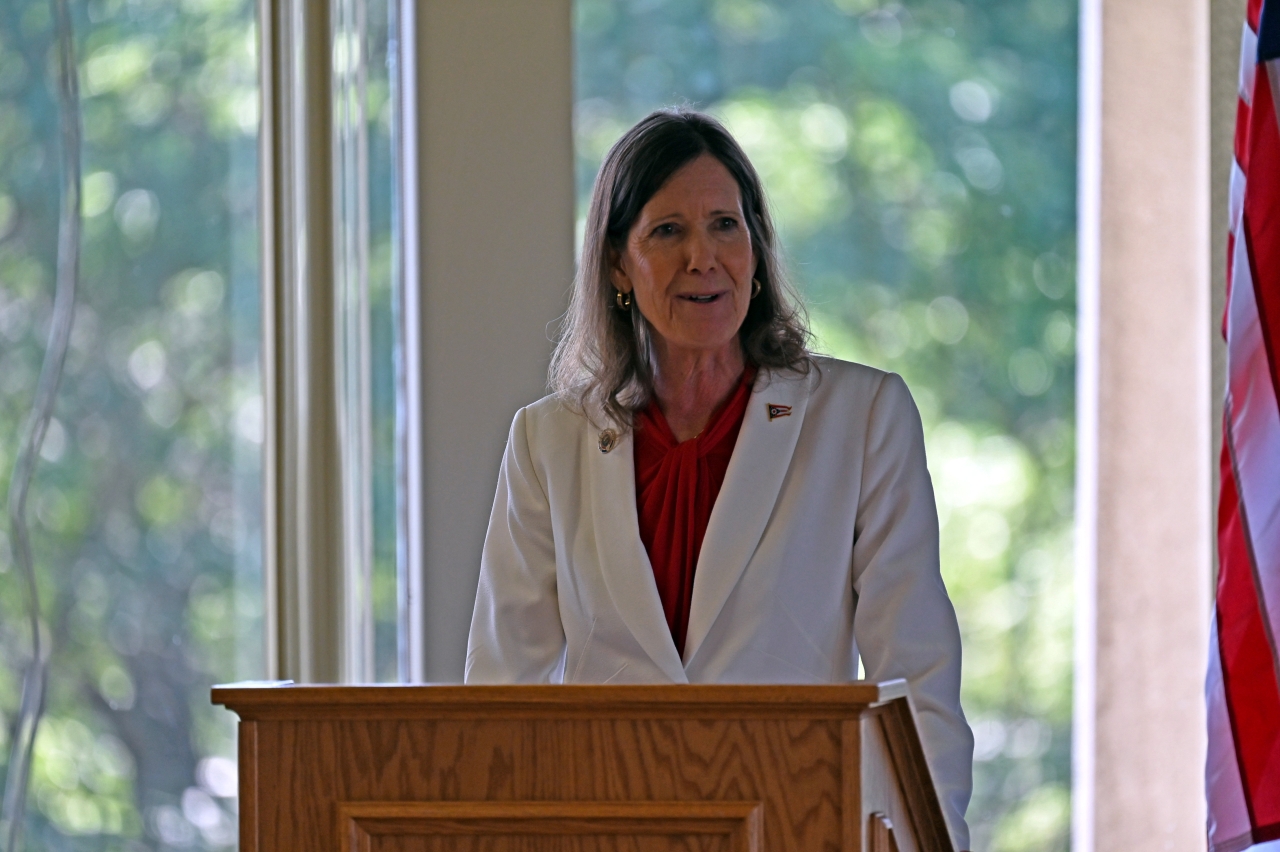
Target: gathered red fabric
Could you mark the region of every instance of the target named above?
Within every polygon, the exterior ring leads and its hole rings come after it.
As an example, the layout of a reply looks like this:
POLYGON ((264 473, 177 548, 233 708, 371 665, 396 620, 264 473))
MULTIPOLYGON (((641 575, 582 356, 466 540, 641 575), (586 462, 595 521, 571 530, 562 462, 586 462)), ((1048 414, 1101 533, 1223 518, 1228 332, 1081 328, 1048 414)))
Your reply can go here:
POLYGON ((683 656, 696 564, 714 504, 721 488, 745 414, 756 370, 748 365, 737 388, 719 408, 699 435, 682 443, 678 442, 655 399, 636 415, 634 427, 634 462, 640 535, 651 562, 664 612, 677 649, 683 656))

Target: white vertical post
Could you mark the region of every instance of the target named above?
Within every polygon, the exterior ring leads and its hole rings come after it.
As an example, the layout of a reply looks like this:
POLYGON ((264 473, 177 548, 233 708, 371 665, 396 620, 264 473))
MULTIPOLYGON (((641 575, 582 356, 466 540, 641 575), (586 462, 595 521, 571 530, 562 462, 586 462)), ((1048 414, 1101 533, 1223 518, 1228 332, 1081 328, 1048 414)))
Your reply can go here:
POLYGON ((265 612, 269 675, 306 682, 351 682, 367 679, 370 642, 368 602, 360 587, 367 550, 367 401, 363 400, 359 372, 367 366, 367 339, 359 327, 368 321, 359 304, 361 201, 346 191, 335 205, 335 183, 359 167, 359 140, 336 137, 334 115, 335 80, 331 3, 308 0, 262 0, 260 6, 262 231, 263 237, 264 538, 265 612), (339 301, 338 280, 344 282, 343 301, 339 301), (335 151, 350 155, 335 161, 335 151))
POLYGON ((419 671, 428 681, 458 680, 462 674, 482 544, 508 428, 516 409, 544 395, 554 324, 564 309, 573 273, 574 190, 573 186, 571 0, 421 0, 413 5, 414 67, 404 95, 413 92, 413 128, 406 126, 406 156, 417 170, 406 192, 405 228, 416 228, 417 244, 405 258, 406 287, 417 301, 416 412, 421 467, 413 471, 420 501, 412 510, 408 552, 421 554, 408 590, 418 581, 424 656, 419 671))
POLYGON ((1209 254, 1208 0, 1083 0, 1082 5, 1080 180, 1080 315, 1078 431, 1078 563, 1074 845, 1077 852, 1142 849, 1198 851, 1204 849, 1205 811, 1203 785, 1205 727, 1202 695, 1209 611, 1211 523, 1210 498, 1209 254))

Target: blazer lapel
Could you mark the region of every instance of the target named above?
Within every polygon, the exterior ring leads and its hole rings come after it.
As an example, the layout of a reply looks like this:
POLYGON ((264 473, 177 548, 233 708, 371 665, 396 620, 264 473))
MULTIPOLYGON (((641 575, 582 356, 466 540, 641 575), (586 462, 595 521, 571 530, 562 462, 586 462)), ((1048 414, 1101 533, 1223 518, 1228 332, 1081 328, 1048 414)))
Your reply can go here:
POLYGON ((809 382, 816 372, 816 365, 808 376, 782 375, 762 370, 757 378, 725 478, 710 518, 697 563, 684 656, 685 668, 691 662, 753 555, 772 514, 802 427, 809 394, 809 382))
POLYGON ((668 627, 649 559, 639 535, 634 472, 634 452, 631 434, 624 435, 610 452, 602 453, 598 447, 600 429, 589 425, 586 437, 591 446, 586 449, 592 473, 589 504, 597 520, 595 526, 596 547, 601 559, 600 569, 615 608, 630 631, 655 664, 676 683, 685 683, 687 678, 668 627))

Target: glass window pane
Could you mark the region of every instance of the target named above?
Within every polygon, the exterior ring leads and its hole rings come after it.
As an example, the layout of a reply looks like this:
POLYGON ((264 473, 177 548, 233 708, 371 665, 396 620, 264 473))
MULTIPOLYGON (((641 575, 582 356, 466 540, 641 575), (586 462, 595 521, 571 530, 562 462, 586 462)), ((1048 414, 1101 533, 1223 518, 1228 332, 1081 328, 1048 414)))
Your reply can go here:
POLYGON ((359 0, 366 4, 368 53, 366 118, 368 130, 369 259, 369 294, 371 354, 373 564, 371 597, 375 632, 374 651, 374 675, 379 683, 401 680, 400 653, 397 529, 399 518, 397 503, 398 463, 397 400, 403 375, 396 369, 401 357, 399 350, 399 224, 394 214, 397 194, 396 177, 396 135, 400 118, 396 111, 393 59, 396 47, 395 3, 387 0, 359 0))
POLYGON ((711 110, 727 123, 762 173, 796 283, 806 297, 819 350, 903 374, 921 408, 942 526, 943 572, 964 630, 964 703, 977 736, 975 795, 969 812, 974 848, 1066 850, 1069 832, 1075 323, 1076 4, 1073 0, 915 1, 905 4, 865 0, 625 0, 575 0, 576 154, 580 226, 599 161, 621 132, 654 107, 684 103, 711 110))
POLYGON ((385 682, 400 679, 397 474, 397 400, 402 376, 398 371, 398 247, 396 233, 396 109, 391 61, 395 53, 393 4, 385 0, 329 0, 334 29, 335 155, 337 160, 336 223, 343 240, 335 246, 337 299, 340 306, 343 440, 348 443, 343 481, 356 484, 348 495, 346 538, 349 548, 347 570, 353 573, 362 642, 360 679, 385 682))
MULTIPOLYGON (((31 494, 29 517, 46 642, 51 648, 46 710, 38 731, 28 805, 27 848, 57 850, 227 849, 236 842, 234 716, 209 704, 210 684, 263 675, 261 531, 257 122, 256 6, 249 0, 92 0, 73 4, 83 121, 83 259, 70 355, 31 494)), ((58 147, 50 2, 11 0, 0 5, 0 477, 7 486, 47 340, 58 212, 58 147)), ((11 734, 30 640, 21 628, 24 605, 6 521, 0 534, 0 738, 11 734)))

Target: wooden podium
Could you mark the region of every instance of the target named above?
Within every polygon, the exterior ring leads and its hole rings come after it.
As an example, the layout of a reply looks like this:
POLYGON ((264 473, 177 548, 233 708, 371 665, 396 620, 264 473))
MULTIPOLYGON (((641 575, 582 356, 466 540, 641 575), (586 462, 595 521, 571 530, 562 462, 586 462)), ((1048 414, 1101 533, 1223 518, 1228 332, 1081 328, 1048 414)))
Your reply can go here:
POLYGON ((734 852, 954 852, 926 765, 903 681, 811 686, 293 686, 285 683, 215 687, 212 699, 239 714, 240 852, 393 852, 595 850, 734 852))

